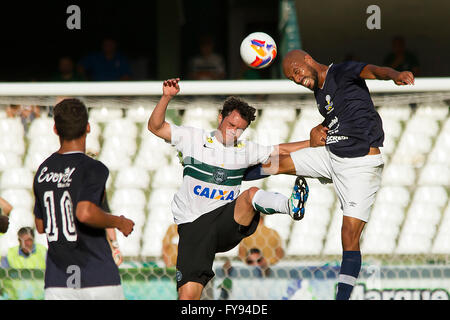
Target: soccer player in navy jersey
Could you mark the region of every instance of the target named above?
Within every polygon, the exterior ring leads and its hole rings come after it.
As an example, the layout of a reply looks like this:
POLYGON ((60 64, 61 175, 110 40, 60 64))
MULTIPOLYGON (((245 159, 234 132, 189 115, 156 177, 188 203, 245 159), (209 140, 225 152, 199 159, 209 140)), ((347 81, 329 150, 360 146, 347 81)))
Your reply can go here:
POLYGON ((39 167, 35 175, 33 187, 35 198, 35 206, 34 210, 36 227, 39 233, 45 233, 48 241, 48 251, 45 274, 45 299, 51 300, 58 299, 82 300, 97 299, 124 299, 118 268, 113 259, 104 228, 116 228, 127 237, 133 230, 134 222, 122 216, 114 216, 102 210, 101 205, 109 172, 104 164, 86 155, 86 136, 89 132, 88 113, 84 104, 76 99, 65 99, 57 104, 54 109, 54 131, 60 138, 60 149, 45 160, 39 167))
POLYGON ((382 171, 384 165, 379 147, 383 146, 384 135, 381 118, 375 109, 364 79, 393 80, 396 85, 414 85, 414 75, 408 71, 400 72, 388 67, 381 67, 365 63, 351 61, 327 66, 316 61, 307 53, 301 50, 291 50, 283 59, 283 72, 288 79, 313 91, 315 96, 319 112, 325 118, 323 122, 311 130, 309 143, 310 147, 271 159, 261 167, 255 167, 248 171, 244 180, 254 180, 270 174, 290 174, 305 177, 318 178, 322 181, 332 181, 343 211, 343 220, 341 232, 343 255, 337 288, 336 299, 341 300, 349 299, 361 268, 360 237, 365 224, 368 220, 375 198, 376 193, 380 187, 382 171))

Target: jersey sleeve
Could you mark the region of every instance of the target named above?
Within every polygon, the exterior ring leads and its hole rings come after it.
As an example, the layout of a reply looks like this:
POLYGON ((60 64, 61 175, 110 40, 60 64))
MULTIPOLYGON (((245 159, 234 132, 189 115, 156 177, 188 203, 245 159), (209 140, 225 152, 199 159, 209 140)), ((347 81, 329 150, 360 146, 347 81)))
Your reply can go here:
POLYGON ((170 124, 171 132, 171 140, 170 144, 176 148, 179 151, 183 153, 186 149, 191 147, 195 135, 202 132, 202 130, 191 127, 185 126, 178 126, 172 123, 170 124))
POLYGON ((247 149, 249 162, 248 165, 251 166, 259 163, 263 163, 266 162, 269 158, 274 149, 274 146, 267 146, 252 142, 248 141, 246 143, 248 146, 248 151, 247 149))
POLYGON ((362 70, 367 64, 367 63, 362 62, 350 61, 342 64, 342 76, 349 80, 354 80, 360 78, 360 74, 362 70))
POLYGON ((43 219, 44 216, 41 204, 40 199, 37 194, 36 186, 36 182, 34 182, 33 185, 33 191, 35 199, 35 203, 33 212, 36 218, 41 219, 43 219))
POLYGON ((96 161, 91 163, 85 168, 84 177, 81 190, 78 198, 78 202, 83 201, 89 201, 101 207, 105 189, 106 182, 109 174, 109 171, 105 165, 99 161, 96 161))

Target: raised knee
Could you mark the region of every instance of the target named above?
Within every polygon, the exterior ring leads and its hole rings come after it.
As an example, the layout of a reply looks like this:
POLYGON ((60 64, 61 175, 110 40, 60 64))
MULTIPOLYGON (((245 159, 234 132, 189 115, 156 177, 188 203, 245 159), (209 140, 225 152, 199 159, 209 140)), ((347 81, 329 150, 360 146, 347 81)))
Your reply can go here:
POLYGON ((252 202, 253 198, 254 197, 256 193, 259 189, 258 187, 251 187, 247 190, 248 194, 248 198, 250 203, 252 202))

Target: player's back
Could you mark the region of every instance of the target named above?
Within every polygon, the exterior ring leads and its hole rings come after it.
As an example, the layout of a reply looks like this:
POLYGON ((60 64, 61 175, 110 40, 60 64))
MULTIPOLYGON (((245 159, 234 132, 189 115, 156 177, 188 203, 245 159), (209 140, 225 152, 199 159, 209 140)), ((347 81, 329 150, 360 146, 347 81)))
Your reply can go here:
POLYGON ((33 186, 36 200, 34 212, 36 217, 43 220, 48 242, 48 252, 45 279, 45 288, 72 286, 68 283, 73 280, 72 274, 78 271, 80 276, 79 283, 80 288, 88 287, 117 285, 121 283, 118 269, 112 258, 110 247, 106 239, 106 233, 104 229, 93 228, 77 220, 76 213, 77 204, 81 201, 89 201, 99 206, 105 191, 105 185, 109 172, 107 168, 100 162, 91 158, 80 152, 62 154, 54 153, 41 164, 36 173, 33 186))

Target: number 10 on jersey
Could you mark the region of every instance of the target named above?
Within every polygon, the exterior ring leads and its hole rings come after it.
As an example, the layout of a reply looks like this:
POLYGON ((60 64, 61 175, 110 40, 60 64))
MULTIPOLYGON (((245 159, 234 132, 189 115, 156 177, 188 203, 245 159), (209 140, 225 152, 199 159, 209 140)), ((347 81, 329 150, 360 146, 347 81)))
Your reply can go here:
MULTIPOLYGON (((63 234, 67 241, 72 242, 77 241, 77 235, 76 228, 74 220, 73 211, 73 205, 72 200, 68 191, 64 191, 64 192, 59 202, 61 216, 62 226, 59 226, 62 228, 63 234)), ((57 223, 55 205, 55 199, 53 191, 45 191, 43 199, 46 212, 47 221, 45 231, 47 236, 48 242, 58 241, 59 233, 59 227, 57 223)))

